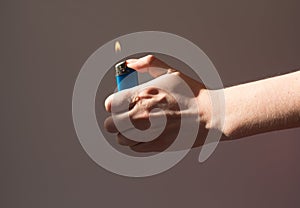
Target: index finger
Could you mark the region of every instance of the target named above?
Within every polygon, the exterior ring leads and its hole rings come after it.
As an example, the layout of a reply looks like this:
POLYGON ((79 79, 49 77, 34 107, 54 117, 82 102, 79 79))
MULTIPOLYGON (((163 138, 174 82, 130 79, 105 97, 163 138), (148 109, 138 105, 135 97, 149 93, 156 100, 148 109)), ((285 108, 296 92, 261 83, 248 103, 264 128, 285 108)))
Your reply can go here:
POLYGON ((132 68, 139 72, 144 73, 148 73, 153 77, 157 77, 167 73, 171 70, 175 70, 173 69, 171 69, 171 67, 162 61, 156 58, 156 57, 152 55, 148 55, 138 59, 130 59, 126 61, 128 67, 132 68))

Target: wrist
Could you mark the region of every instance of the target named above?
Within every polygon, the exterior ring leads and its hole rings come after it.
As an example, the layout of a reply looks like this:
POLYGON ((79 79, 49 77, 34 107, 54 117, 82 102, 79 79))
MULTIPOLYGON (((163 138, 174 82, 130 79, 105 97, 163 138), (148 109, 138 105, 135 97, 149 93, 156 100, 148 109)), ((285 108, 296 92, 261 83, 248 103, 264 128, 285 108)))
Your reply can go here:
POLYGON ((197 97, 199 106, 199 111, 201 124, 206 130, 210 130, 213 129, 218 131, 222 133, 224 136, 229 137, 230 135, 230 131, 231 131, 227 123, 226 122, 226 117, 227 105, 226 101, 225 90, 224 89, 220 90, 216 90, 202 89, 197 97), (213 102, 212 99, 216 99, 213 102))
POLYGON ((210 93, 208 89, 201 89, 197 97, 198 106, 198 110, 200 118, 201 125, 205 127, 205 129, 209 130, 209 129, 213 128, 212 123, 212 108, 210 96, 210 93))

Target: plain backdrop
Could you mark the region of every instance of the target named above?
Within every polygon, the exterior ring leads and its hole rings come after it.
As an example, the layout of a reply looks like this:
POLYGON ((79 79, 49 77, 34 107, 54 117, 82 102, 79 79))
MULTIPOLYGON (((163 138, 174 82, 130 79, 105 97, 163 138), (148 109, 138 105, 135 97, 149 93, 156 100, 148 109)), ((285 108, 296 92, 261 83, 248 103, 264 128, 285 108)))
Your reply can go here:
MULTIPOLYGON (((77 138, 72 121, 71 105, 73 88, 77 76, 86 59, 103 44, 121 35, 144 30, 156 30, 174 33, 190 40, 197 45, 208 55, 215 65, 225 86, 229 86, 290 72, 300 67, 300 24, 299 1, 293 0, 276 1, 272 0, 186 1, 128 1, 64 0, 54 1, 34 0, 20 1, 1 0, 0 5, 0 58, 1 123, 0 156, 0 208, 36 208, 127 207, 160 208, 199 207, 224 208, 241 207, 245 208, 260 207, 300 207, 300 177, 300 129, 293 129, 258 135, 231 142, 223 142, 206 162, 201 164, 197 162, 200 149, 194 149, 178 165, 164 173, 146 178, 127 178, 110 173, 93 162, 84 151, 77 138)), ((99 101, 99 109, 104 107, 99 101)))

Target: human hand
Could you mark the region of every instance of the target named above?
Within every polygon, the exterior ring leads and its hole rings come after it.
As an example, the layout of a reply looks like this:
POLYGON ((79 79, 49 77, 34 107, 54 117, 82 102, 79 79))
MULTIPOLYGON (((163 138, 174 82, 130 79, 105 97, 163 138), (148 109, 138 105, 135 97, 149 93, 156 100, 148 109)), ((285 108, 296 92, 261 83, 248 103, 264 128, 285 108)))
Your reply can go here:
MULTIPOLYGON (((111 95, 105 100, 105 109, 113 114, 106 119, 104 124, 106 129, 112 133, 117 133, 117 139, 119 144, 128 146, 133 150, 139 152, 154 152, 163 151, 169 147, 174 141, 178 135, 183 123, 185 123, 185 128, 180 134, 181 138, 188 140, 192 139, 195 147, 203 144, 207 131, 205 127, 209 119, 209 104, 208 93, 203 84, 198 82, 191 78, 172 68, 152 55, 148 55, 139 59, 131 59, 126 61, 128 66, 142 73, 149 73, 154 79, 148 82, 130 89, 124 90, 111 95)), ((180 149, 185 148, 184 140, 180 145, 180 149)))

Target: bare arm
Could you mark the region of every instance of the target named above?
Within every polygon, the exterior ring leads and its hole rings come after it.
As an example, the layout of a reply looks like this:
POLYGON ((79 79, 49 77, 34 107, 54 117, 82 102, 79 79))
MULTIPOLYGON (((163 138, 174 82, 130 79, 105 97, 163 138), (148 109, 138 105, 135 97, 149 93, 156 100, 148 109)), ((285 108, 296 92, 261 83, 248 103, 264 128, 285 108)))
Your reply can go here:
POLYGON ((224 92, 225 94, 225 122, 223 130, 224 135, 232 139, 239 138, 256 134, 270 131, 296 127, 300 127, 300 71, 271 78, 226 88, 224 92))
MULTIPOLYGON (((126 62, 134 69, 142 73, 148 73, 156 78, 148 83, 152 86, 146 88, 143 85, 114 94, 107 98, 105 104, 107 111, 111 112, 112 108, 113 98, 117 98, 115 102, 117 106, 129 102, 133 107, 128 109, 126 104, 124 109, 115 112, 115 120, 111 116, 107 118, 104 125, 109 132, 117 133, 117 139, 120 144, 128 146, 135 151, 142 152, 163 151, 173 142, 176 137, 177 131, 180 126, 180 117, 189 118, 193 122, 199 122, 199 131, 194 146, 201 146, 204 142, 209 129, 218 129, 226 136, 225 139, 235 139, 260 133, 277 130, 295 127, 300 127, 300 71, 263 80, 248 83, 227 88, 224 89, 225 101, 225 122, 222 128, 214 126, 213 122, 219 124, 220 122, 214 122, 223 119, 216 115, 212 120, 212 113, 209 95, 211 91, 206 89, 204 85, 174 69, 153 56, 149 55, 139 59, 129 60, 126 62), (127 126, 131 121, 135 127, 139 129, 144 130, 149 127, 149 119, 151 111, 154 107, 158 107, 164 110, 165 114, 159 113, 155 113, 156 118, 166 115, 168 119, 165 129, 157 138, 151 141, 138 141, 134 138, 135 133, 134 128, 127 126), (192 89, 194 96, 184 94, 180 87, 183 80, 192 89), (176 93, 184 109, 179 109, 171 93, 176 93), (168 92, 160 89, 166 84, 170 86, 172 90, 168 92), (118 129, 115 124, 115 121, 124 124, 123 129, 118 129), (124 115, 130 116, 130 122, 123 122, 124 115), (123 134, 127 132, 133 132, 129 137, 123 134), (193 120, 194 116, 202 118, 193 120), (180 81, 176 81, 178 77, 180 81)), ((147 138, 149 135, 145 133, 144 137, 147 138)), ((186 137, 189 137, 187 130, 186 137)))

